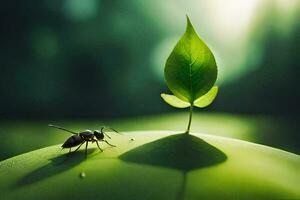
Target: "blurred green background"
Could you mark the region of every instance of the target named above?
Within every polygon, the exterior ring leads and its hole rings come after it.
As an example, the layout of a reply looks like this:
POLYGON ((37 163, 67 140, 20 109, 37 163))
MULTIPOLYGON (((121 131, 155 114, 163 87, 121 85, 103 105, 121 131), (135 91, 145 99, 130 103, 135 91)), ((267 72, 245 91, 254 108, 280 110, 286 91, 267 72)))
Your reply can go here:
POLYGON ((185 15, 188 14, 198 33, 215 54, 219 70, 218 82, 220 92, 215 102, 210 107, 198 112, 192 124, 192 130, 211 134, 227 136, 268 145, 300 154, 299 113, 300 92, 298 88, 300 71, 299 64, 300 36, 300 0, 249 0, 245 1, 233 0, 222 1, 216 0, 177 0, 153 1, 134 0, 130 1, 120 0, 54 0, 24 1, 4 1, 0 8, 1 12, 0 81, 0 138, 2 142, 0 146, 0 160, 17 154, 53 144, 62 143, 68 135, 50 129, 45 125, 52 123, 61 125, 78 130, 97 127, 103 124, 113 126, 120 131, 157 129, 172 130, 184 130, 187 122, 187 113, 179 112, 165 104, 160 98, 159 93, 168 91, 163 76, 164 62, 185 28, 185 15))

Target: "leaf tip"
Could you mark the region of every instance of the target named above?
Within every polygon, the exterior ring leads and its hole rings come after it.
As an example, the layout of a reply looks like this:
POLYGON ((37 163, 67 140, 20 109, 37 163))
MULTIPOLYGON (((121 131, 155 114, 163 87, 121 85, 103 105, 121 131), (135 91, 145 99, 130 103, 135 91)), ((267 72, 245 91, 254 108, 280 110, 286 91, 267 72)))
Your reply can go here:
POLYGON ((186 13, 186 20, 187 20, 186 24, 187 22, 186 27, 186 33, 192 33, 196 34, 196 31, 195 31, 190 19, 188 15, 186 13))
POLYGON ((186 13, 186 19, 188 24, 191 24, 190 20, 188 15, 186 13))

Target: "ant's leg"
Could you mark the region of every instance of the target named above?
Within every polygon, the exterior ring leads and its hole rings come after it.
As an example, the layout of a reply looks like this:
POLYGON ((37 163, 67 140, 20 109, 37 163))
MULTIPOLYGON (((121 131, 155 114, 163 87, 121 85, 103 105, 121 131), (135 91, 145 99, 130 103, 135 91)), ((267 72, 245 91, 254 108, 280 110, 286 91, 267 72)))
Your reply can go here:
POLYGON ((71 147, 69 150, 69 154, 71 151, 71 147))
POLYGON ((87 151, 88 145, 88 141, 86 141, 85 156, 87 157, 87 151))
POLYGON ((79 150, 82 145, 84 142, 80 144, 73 153, 74 153, 79 150))
POLYGON ((113 147, 117 147, 115 145, 111 144, 106 140, 102 140, 105 142, 109 145, 113 147))
POLYGON ((100 151, 103 152, 103 150, 101 149, 97 140, 95 140, 96 143, 100 151))

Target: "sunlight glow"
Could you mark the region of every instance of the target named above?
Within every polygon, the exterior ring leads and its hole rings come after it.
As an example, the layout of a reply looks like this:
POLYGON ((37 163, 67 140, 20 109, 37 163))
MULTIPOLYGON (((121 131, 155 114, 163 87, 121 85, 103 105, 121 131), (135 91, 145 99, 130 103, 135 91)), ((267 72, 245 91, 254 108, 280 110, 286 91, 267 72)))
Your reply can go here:
POLYGON ((271 31, 276 32, 280 38, 288 38, 296 26, 298 13, 300 8, 300 0, 249 0, 245 1, 233 0, 229 0, 223 1, 219 0, 201 1, 196 0, 184 1, 180 1, 171 4, 171 0, 167 0, 162 4, 157 0, 153 0, 151 4, 147 4, 143 1, 138 4, 139 7, 144 6, 148 16, 157 22, 158 26, 165 27, 166 36, 154 46, 153 52, 150 56, 154 72, 161 81, 163 81, 163 70, 168 51, 174 47, 175 43, 170 42, 172 37, 177 36, 176 42, 184 31, 185 23, 185 19, 183 16, 188 14, 197 32, 209 47, 215 55, 218 66, 218 85, 227 84, 252 71, 261 66, 261 61, 263 58, 264 42, 267 38, 266 32, 271 31), (163 18, 159 15, 154 14, 152 11, 157 9, 164 14, 163 18), (155 8, 156 4, 161 6, 155 8), (172 4, 171 7, 166 5, 172 4))

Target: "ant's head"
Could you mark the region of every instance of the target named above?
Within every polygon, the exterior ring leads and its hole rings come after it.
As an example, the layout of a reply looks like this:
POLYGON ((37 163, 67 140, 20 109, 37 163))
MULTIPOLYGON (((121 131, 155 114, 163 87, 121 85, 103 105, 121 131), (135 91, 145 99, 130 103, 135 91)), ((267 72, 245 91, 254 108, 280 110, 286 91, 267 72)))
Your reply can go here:
POLYGON ((104 134, 98 130, 95 130, 94 133, 95 137, 99 140, 102 140, 104 138, 104 134))

